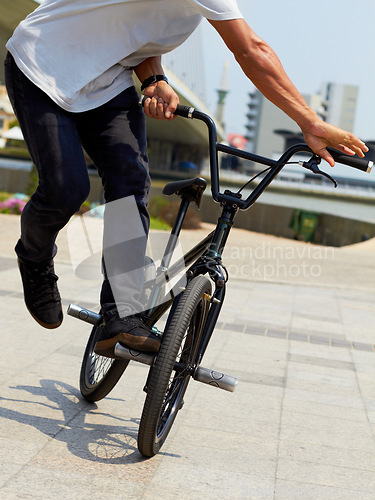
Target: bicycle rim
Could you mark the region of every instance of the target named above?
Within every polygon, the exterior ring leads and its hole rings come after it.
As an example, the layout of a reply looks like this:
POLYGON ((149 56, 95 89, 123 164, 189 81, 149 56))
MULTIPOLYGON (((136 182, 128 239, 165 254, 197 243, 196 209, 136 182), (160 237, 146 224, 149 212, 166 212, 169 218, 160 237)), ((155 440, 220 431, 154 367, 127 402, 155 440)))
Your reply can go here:
POLYGON ((94 353, 94 347, 100 331, 100 327, 94 327, 89 338, 82 362, 80 377, 80 389, 81 393, 86 400, 92 402, 102 399, 114 388, 130 361, 124 360, 117 360, 98 355, 94 353))

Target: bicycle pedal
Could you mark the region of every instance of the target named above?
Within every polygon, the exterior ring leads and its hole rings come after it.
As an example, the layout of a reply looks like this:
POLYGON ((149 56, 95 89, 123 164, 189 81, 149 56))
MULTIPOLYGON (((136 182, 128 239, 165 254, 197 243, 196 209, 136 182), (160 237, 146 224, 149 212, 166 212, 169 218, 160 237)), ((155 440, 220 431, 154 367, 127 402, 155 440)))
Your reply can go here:
POLYGON ((230 392, 234 391, 238 381, 236 378, 216 371, 199 366, 194 373, 193 378, 198 381, 230 392))
POLYGON ((153 366, 155 362, 156 358, 156 353, 151 353, 143 352, 131 349, 119 343, 117 343, 114 348, 114 352, 117 357, 128 360, 133 360, 149 366, 153 366))
POLYGON ((103 323, 103 317, 99 314, 72 303, 68 305, 67 314, 71 316, 91 324, 97 326, 103 323))

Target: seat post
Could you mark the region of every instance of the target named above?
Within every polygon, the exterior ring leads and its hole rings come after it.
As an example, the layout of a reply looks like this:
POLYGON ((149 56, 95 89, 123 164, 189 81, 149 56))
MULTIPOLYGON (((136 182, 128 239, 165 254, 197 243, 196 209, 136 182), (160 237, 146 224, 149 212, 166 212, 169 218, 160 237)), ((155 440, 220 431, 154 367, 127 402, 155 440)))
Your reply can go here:
POLYGON ((176 248, 177 242, 182 226, 190 201, 183 197, 182 198, 179 209, 172 229, 166 247, 161 263, 161 268, 163 269, 168 268, 175 248, 176 248))

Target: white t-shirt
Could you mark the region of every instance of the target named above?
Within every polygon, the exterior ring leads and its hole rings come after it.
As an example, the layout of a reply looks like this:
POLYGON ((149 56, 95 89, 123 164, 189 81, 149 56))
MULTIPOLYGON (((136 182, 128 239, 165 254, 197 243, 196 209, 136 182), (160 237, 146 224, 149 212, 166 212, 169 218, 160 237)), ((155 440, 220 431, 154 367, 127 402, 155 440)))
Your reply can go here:
POLYGON ((203 17, 212 20, 223 20, 243 18, 235 0, 47 0, 19 24, 7 46, 18 66, 31 81, 44 91, 60 106, 66 110, 74 112, 80 112, 95 108, 105 103, 133 84, 132 69, 148 57, 161 55, 172 50, 185 41, 196 28, 203 17))

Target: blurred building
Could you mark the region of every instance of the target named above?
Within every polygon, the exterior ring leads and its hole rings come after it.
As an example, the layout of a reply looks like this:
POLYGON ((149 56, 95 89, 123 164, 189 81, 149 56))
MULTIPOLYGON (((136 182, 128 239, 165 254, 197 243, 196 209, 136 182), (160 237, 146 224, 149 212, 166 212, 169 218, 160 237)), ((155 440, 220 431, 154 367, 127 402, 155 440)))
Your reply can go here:
MULTIPOLYGON (((269 101, 256 89, 249 94, 249 98, 246 129, 247 129, 248 149, 257 154, 271 157, 278 156, 285 148, 283 135, 275 135, 275 130, 287 131, 293 134, 299 134, 300 130, 296 123, 287 116, 282 111, 269 101)), ((323 120, 350 131, 354 130, 354 125, 358 94, 358 86, 342 85, 334 83, 325 83, 317 94, 303 96, 306 101, 317 113, 323 120)))
POLYGON ((318 113, 323 120, 333 124, 350 132, 353 132, 354 128, 356 109, 358 97, 358 86, 346 85, 328 82, 324 84, 319 94, 310 97, 310 104, 318 113))
POLYGON ((271 157, 283 151, 284 146, 284 142, 282 138, 274 134, 274 129, 286 129, 295 132, 300 131, 295 122, 262 95, 259 90, 256 89, 249 94, 249 98, 246 129, 247 131, 245 135, 248 140, 247 149, 253 153, 265 156, 271 157))

